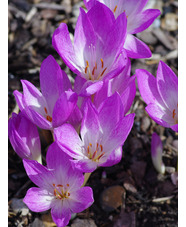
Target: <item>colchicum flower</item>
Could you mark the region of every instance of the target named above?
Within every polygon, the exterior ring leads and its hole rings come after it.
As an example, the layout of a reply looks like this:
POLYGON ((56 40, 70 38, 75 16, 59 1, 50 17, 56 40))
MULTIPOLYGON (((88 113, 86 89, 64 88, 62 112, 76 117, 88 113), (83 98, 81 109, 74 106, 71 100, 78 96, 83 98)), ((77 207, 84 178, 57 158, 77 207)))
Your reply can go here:
POLYGON ((74 43, 72 44, 67 26, 65 23, 61 23, 59 27, 54 31, 52 42, 54 47, 68 67, 82 79, 81 83, 85 85, 82 88, 81 95, 87 96, 91 95, 100 90, 103 84, 103 80, 117 76, 122 71, 125 66, 127 57, 126 56, 125 51, 121 52, 126 38, 126 27, 127 19, 125 13, 122 13, 116 20, 111 10, 100 2, 90 9, 87 14, 81 7, 80 10, 80 14, 77 21, 74 37, 74 43))
POLYGON ((162 160, 162 158, 163 146, 159 136, 155 133, 153 133, 151 143, 151 156, 153 164, 156 170, 160 173, 164 174, 165 172, 165 166, 162 160))
POLYGON ((33 187, 28 190, 26 195, 23 201, 27 205, 29 209, 35 212, 42 212, 51 209, 51 214, 54 221, 58 227, 62 227, 66 226, 69 222, 72 213, 77 213, 82 211, 92 205, 93 201, 94 202, 92 189, 89 187, 81 187, 84 181, 83 173, 77 170, 72 168, 71 163, 68 156, 59 148, 55 142, 49 147, 46 157, 47 167, 44 166, 35 161, 29 160, 23 160, 24 166, 27 173, 29 177, 38 187, 33 187))
POLYGON ((8 125, 8 129, 9 139, 12 146, 16 153, 23 159, 27 159, 36 160, 41 163, 42 162, 41 157, 41 148, 39 134, 37 128, 31 121, 24 117, 24 115, 20 112, 19 114, 13 113, 12 112, 12 116, 9 120, 8 125))
POLYGON ((54 136, 55 140, 60 147, 70 156, 77 160, 72 160, 76 168, 80 169, 84 172, 91 172, 95 170, 98 166, 111 166, 117 163, 121 160, 122 154, 122 147, 132 127, 134 120, 134 114, 130 114, 123 118, 124 114, 122 103, 119 95, 116 93, 105 100, 100 106, 97 111, 95 107, 88 98, 87 102, 84 107, 84 113, 80 133, 80 137, 71 125, 65 124, 55 129, 54 130, 54 136))
POLYGON ((143 99, 147 103, 146 111, 155 122, 163 126, 163 127, 167 127, 172 129, 177 132, 178 130, 178 78, 170 68, 164 62, 160 61, 157 72, 156 78, 151 74, 147 71, 143 69, 137 69, 136 72, 138 83, 139 90, 143 99))
POLYGON ((109 97, 115 93, 116 92, 119 94, 122 101, 123 106, 124 110, 124 115, 128 112, 131 106, 134 99, 136 93, 136 89, 135 80, 136 76, 135 75, 131 77, 130 76, 131 68, 131 64, 129 58, 125 68, 118 76, 111 79, 105 82, 101 90, 100 90, 95 94, 93 102, 95 105, 97 109, 101 103, 108 97, 109 97))
POLYGON ((157 9, 148 9, 144 10, 144 8, 148 0, 84 0, 85 5, 89 11, 97 2, 100 2, 110 8, 114 14, 116 19, 121 13, 125 12, 127 17, 127 35, 126 40, 124 44, 124 48, 127 52, 127 56, 133 58, 147 58, 151 57, 151 52, 147 45, 133 35, 134 34, 141 32, 148 28, 153 22, 160 14, 160 11, 157 9))
POLYGON ((40 80, 41 92, 32 84, 28 81, 22 79, 23 93, 22 95, 17 89, 14 93, 16 100, 21 111, 34 123, 39 127, 45 129, 52 129, 66 122, 73 111, 76 105, 77 101, 77 94, 71 90, 71 84, 65 72, 61 70, 60 66, 57 63, 54 58, 50 55, 43 61, 41 66, 40 73, 40 80))

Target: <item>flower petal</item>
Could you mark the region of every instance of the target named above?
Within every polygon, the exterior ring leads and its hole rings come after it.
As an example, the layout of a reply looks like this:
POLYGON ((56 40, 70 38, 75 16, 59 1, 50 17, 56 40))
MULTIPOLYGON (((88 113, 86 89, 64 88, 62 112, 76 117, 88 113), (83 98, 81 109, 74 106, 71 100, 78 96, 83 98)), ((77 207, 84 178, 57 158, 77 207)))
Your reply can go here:
POLYGON ((50 209, 51 207, 52 199, 54 198, 53 195, 50 194, 44 189, 33 187, 27 191, 27 192, 25 197, 23 201, 28 207, 31 210, 35 212, 42 212, 50 209))
POLYGON ((138 87, 141 95, 143 99, 146 103, 147 105, 151 103, 156 103, 157 105, 159 104, 164 107, 166 107, 165 106, 164 102, 163 102, 161 97, 157 88, 156 79, 153 75, 146 70, 144 69, 137 69, 136 72, 137 79, 138 83, 138 87))
POLYGON ((172 111, 175 109, 177 109, 178 99, 178 79, 176 75, 173 72, 170 67, 167 66, 164 62, 160 61, 158 68, 157 75, 157 87, 162 99, 167 107, 172 111))
POLYGON ((133 58, 148 58, 152 56, 150 55, 152 55, 150 50, 148 46, 140 40, 132 35, 131 34, 127 34, 126 40, 124 46, 125 51, 126 49, 127 55, 128 57, 133 58))
POLYGON ((54 222, 55 222, 58 227, 65 227, 69 222, 71 218, 71 213, 69 208, 68 203, 65 199, 63 202, 63 203, 59 200, 57 200, 52 208, 51 211, 52 218, 54 222))
POLYGON ((54 58, 50 55, 42 62, 40 72, 40 84, 42 95, 44 96, 47 101, 49 112, 52 113, 54 106, 57 100, 64 91, 65 91, 64 88, 71 88, 71 84, 65 72, 61 70, 60 66, 58 64, 54 58), (66 84, 63 83, 68 83, 66 84))
POLYGON ((54 128, 59 126, 66 122, 68 119, 73 110, 74 109, 77 102, 77 98, 78 98, 77 94, 69 90, 62 93, 55 104, 53 111, 52 120, 52 124, 54 128))
POLYGON ((74 168, 79 170, 85 173, 89 173, 94 171, 98 167, 98 163, 95 162, 87 158, 86 159, 72 160, 72 164, 74 167, 74 168))
POLYGON ((81 140, 79 136, 73 127, 69 124, 63 124, 63 125, 59 127, 54 129, 54 136, 55 140, 59 146, 60 146, 62 150, 72 157, 74 158, 78 158, 83 156, 82 152, 82 148, 81 148, 83 145, 81 140))
POLYGON ((127 137, 130 132, 133 125, 134 121, 135 114, 133 113, 128 115, 118 122, 115 128, 111 131, 109 136, 107 136, 107 140, 105 140, 103 144, 102 143, 104 150, 105 150, 109 153, 110 153, 114 150, 118 148, 118 147, 123 145, 127 137))
POLYGON ((42 188, 49 189, 48 191, 50 191, 51 187, 49 183, 52 178, 52 174, 47 168, 40 164, 36 161, 32 160, 28 160, 24 159, 23 160, 24 167, 28 176, 38 187, 42 188))
POLYGON ((52 39, 52 45, 53 45, 55 49, 61 57, 66 65, 76 74, 79 74, 78 66, 76 64, 77 61, 76 58, 70 37, 67 25, 65 23, 61 23, 59 27, 55 30, 52 39))
POLYGON ((156 104, 157 103, 152 103, 148 105, 145 109, 151 118, 157 123, 163 126, 164 127, 170 127, 170 123, 172 125, 174 124, 174 120, 171 116, 172 113, 167 109, 162 108, 161 106, 156 104))
POLYGON ((114 165, 120 162, 122 157, 122 146, 120 146, 120 147, 111 152, 110 156, 108 157, 107 161, 102 164, 100 164, 100 166, 105 167, 113 166, 114 165))
POLYGON ((83 187, 78 190, 74 191, 71 195, 68 202, 69 202, 69 206, 72 212, 77 213, 81 212, 91 206, 94 201, 92 188, 88 187, 83 187))
POLYGON ((160 10, 156 9, 148 9, 139 14, 139 16, 137 16, 136 21, 136 26, 133 26, 133 30, 132 27, 128 30, 128 33, 133 34, 135 34, 143 31, 149 27, 157 17, 161 14, 160 10))

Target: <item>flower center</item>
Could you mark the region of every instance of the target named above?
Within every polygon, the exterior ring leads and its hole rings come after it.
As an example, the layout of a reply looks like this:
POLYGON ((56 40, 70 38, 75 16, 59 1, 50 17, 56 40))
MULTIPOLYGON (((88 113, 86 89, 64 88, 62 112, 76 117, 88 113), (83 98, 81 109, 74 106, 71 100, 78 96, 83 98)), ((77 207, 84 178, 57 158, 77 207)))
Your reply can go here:
POLYGON ((98 66, 96 61, 95 64, 92 68, 91 68, 88 61, 86 59, 86 66, 84 71, 86 75, 87 75, 89 80, 98 80, 102 77, 103 77, 104 74, 107 68, 106 66, 104 69, 104 62, 102 58, 101 59, 101 67, 99 67, 100 69, 98 72, 98 66))
POLYGON ((70 195, 69 191, 68 193, 69 184, 67 184, 64 186, 60 184, 57 185, 53 184, 54 189, 53 193, 57 200, 58 199, 62 200, 69 197, 70 195))
POLYGON ((87 147, 87 154, 88 158, 93 160, 94 161, 99 161, 101 157, 106 153, 104 152, 103 151, 103 147, 100 143, 100 146, 97 142, 96 146, 96 150, 95 151, 92 149, 92 145, 90 142, 89 145, 87 147))
POLYGON ((48 112, 45 106, 44 109, 44 110, 46 114, 46 119, 50 122, 52 122, 52 118, 49 114, 48 116, 48 112))

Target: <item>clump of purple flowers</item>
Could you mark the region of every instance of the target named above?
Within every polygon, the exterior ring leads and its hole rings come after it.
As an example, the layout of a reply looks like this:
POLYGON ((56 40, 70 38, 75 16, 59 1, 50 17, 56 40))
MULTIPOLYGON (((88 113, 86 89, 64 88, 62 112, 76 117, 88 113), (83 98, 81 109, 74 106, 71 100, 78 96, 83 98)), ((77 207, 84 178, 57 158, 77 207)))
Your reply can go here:
MULTIPOLYGON (((28 81, 22 80, 23 92, 13 91, 21 113, 13 115, 9 122, 9 139, 15 151, 22 159, 27 174, 37 187, 33 187, 28 190, 24 200, 29 209, 35 212, 41 212, 50 209, 54 222, 60 227, 66 226, 69 222, 72 213, 78 213, 91 206, 94 201, 92 189, 85 186, 88 176, 99 167, 112 166, 120 162, 122 155, 122 147, 133 126, 135 114, 130 112, 130 108, 134 99, 136 91, 135 79, 137 79, 141 96, 147 104, 146 110, 152 119, 165 127, 169 127, 176 131, 178 130, 178 106, 177 95, 178 84, 177 77, 165 63, 160 62, 156 78, 145 70, 140 69, 131 77, 131 65, 130 58, 146 58, 151 56, 151 52, 147 45, 133 35, 148 28, 160 14, 159 10, 153 9, 143 10, 148 0, 83 0, 88 10, 87 14, 81 7, 75 30, 74 42, 71 41, 67 25, 63 23, 54 31, 52 42, 54 47, 68 67, 76 74, 75 83, 73 88, 65 72, 60 67, 52 56, 48 56, 42 63, 40 73, 40 82, 41 92, 28 81), (42 165, 40 142, 37 127, 52 131, 55 141, 49 146, 46 156, 46 166, 42 165)), ((152 160, 157 170, 163 173, 164 169, 161 158, 162 145, 156 134, 152 137, 152 160)))

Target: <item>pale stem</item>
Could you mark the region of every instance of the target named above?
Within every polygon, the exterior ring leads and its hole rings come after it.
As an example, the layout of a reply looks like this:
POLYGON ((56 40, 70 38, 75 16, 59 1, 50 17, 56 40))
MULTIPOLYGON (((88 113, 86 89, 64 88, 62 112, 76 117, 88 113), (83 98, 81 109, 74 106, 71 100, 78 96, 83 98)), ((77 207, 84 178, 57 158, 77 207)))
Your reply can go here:
POLYGON ((85 173, 84 176, 84 182, 82 186, 83 187, 84 187, 88 180, 91 174, 91 172, 89 173, 85 173))

